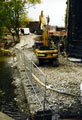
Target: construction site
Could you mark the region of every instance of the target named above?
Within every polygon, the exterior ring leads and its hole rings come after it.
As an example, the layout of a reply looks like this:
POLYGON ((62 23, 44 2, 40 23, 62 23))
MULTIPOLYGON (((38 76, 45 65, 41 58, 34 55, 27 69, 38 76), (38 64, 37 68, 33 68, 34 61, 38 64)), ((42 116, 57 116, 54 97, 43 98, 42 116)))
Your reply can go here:
MULTIPOLYGON (((45 12, 41 11, 38 22, 30 22, 27 27, 28 28, 24 28, 20 29, 20 43, 18 43, 12 47, 11 46, 8 50, 3 48, 4 44, 0 44, 1 56, 2 54, 6 55, 11 56, 12 59, 10 64, 13 69, 13 75, 12 82, 11 84, 15 86, 14 92, 15 96, 14 95, 14 100, 16 104, 22 113, 27 116, 18 119, 14 118, 16 117, 16 114, 13 118, 8 111, 4 109, 1 109, 1 111, 11 117, 15 120, 69 120, 81 120, 82 118, 82 8, 82 4, 81 0, 77 1, 78 0, 68 0, 67 3, 67 23, 66 28, 58 27, 54 27, 49 25, 50 20, 49 15, 45 21, 44 17, 44 13, 45 12), (36 26, 38 27, 33 27, 36 26)), ((8 35, 8 39, 11 39, 11 36, 8 35)))
POLYGON ((31 107, 29 108, 32 115, 38 117, 38 119, 43 119, 45 114, 46 114, 46 118, 47 120, 53 118, 58 117, 59 119, 60 115, 62 118, 76 118, 81 117, 81 92, 80 88, 81 80, 81 67, 82 67, 81 63, 74 62, 72 61, 71 63, 70 59, 67 58, 69 57, 65 57, 60 54, 59 55, 59 66, 54 67, 49 61, 47 61, 38 66, 35 63, 36 59, 35 54, 31 46, 34 42, 34 40, 36 37, 36 35, 32 34, 34 35, 24 36, 22 38, 24 45, 20 44, 17 47, 16 45, 16 49, 17 59, 15 59, 14 66, 15 67, 17 66, 19 73, 19 79, 15 79, 14 84, 16 84, 16 85, 18 89, 16 92, 18 96, 17 102, 21 96, 20 97, 21 94, 19 90, 21 83, 24 90, 24 95, 26 96, 27 106, 31 107), (26 42, 26 40, 28 37, 28 42, 26 42), (22 49, 17 49, 20 48, 22 49), (29 44, 30 42, 30 46, 29 44))

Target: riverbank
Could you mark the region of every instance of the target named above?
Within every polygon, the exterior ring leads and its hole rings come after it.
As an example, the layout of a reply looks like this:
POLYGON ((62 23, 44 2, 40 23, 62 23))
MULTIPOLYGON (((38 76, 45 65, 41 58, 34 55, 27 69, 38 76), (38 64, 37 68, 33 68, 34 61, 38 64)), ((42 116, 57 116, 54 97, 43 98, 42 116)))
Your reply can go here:
MULTIPOLYGON (((29 117, 27 115, 20 110, 18 106, 16 101, 15 100, 16 96, 14 92, 14 90, 17 88, 12 84, 14 76, 14 71, 12 67, 13 58, 11 57, 3 56, 1 57, 0 58, 0 89, 4 94, 3 93, 1 97, 0 95, 0 111, 4 113, 12 118, 16 120, 25 120, 29 117)), ((2 120, 1 118, 0 120, 2 120)), ((5 118, 4 120, 6 120, 5 118)))
POLYGON ((0 113, 0 120, 15 120, 5 114, 1 112, 0 113))

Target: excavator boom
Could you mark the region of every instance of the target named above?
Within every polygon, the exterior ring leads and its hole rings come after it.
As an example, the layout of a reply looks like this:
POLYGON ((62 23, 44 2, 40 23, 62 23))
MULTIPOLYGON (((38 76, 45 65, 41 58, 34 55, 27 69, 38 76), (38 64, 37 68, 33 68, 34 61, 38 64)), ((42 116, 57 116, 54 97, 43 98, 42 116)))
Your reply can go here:
POLYGON ((41 14, 39 18, 39 23, 43 30, 43 44, 44 46, 48 46, 48 35, 47 28, 45 20, 43 13, 43 11, 41 11, 41 14))

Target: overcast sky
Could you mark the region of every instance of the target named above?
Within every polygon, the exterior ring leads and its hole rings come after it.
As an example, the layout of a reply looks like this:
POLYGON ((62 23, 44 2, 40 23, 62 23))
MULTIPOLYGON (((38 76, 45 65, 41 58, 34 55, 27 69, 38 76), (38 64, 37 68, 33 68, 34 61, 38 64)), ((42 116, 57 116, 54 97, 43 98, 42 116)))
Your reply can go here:
POLYGON ((49 14, 50 20, 50 25, 53 25, 64 26, 64 21, 66 6, 66 0, 42 0, 42 3, 40 4, 35 5, 35 7, 31 7, 29 10, 29 14, 28 12, 29 17, 33 19, 34 20, 38 21, 39 20, 39 16, 42 9, 44 11, 44 15, 46 18, 49 14))

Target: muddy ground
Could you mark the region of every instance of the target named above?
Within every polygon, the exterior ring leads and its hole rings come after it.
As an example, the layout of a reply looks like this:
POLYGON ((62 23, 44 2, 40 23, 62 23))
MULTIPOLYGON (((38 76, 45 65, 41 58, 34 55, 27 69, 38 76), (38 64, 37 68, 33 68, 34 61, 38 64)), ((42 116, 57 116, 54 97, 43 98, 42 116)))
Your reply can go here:
MULTIPOLYGON (((53 67, 52 64, 48 63, 43 63, 43 65, 38 67, 45 73, 43 74, 47 75, 47 83, 46 83, 49 87, 54 89, 60 92, 66 93, 67 94, 63 94, 55 92, 48 90, 47 90, 46 94, 46 98, 49 103, 49 107, 53 110, 57 109, 58 114, 63 117, 80 117, 81 115, 81 100, 79 96, 80 96, 80 86, 82 79, 82 64, 80 63, 72 62, 68 60, 68 58, 61 55, 59 55, 59 63, 60 63, 58 67, 53 67)), ((22 36, 21 37, 21 42, 14 47, 14 51, 17 48, 24 52, 32 61, 34 60, 33 58, 34 52, 32 51, 32 46, 34 43, 34 41, 37 36, 38 35, 31 34, 30 35, 22 36), (30 47, 31 49, 29 49, 30 47)), ((22 100, 22 96, 21 93, 22 93, 20 89, 21 85, 21 77, 18 77, 18 79, 16 78, 13 83, 17 86, 18 95, 17 96, 16 101, 18 101, 20 107, 21 104, 21 107, 24 111, 28 111, 29 110, 24 110, 24 107, 25 109, 28 107, 24 106, 22 108, 21 101, 26 100, 25 99, 25 96, 23 100, 22 100)), ((24 75, 23 77, 24 79, 22 82, 24 86, 23 86, 26 90, 25 84, 27 84, 27 79, 26 81, 24 75)), ((19 61, 14 61, 14 67, 16 70, 16 67, 19 63, 19 61)), ((24 70, 22 70, 23 72, 21 74, 23 75, 24 72, 24 70)), ((26 97, 28 100, 28 95, 26 97)), ((23 95, 24 97, 24 92, 23 95)))

